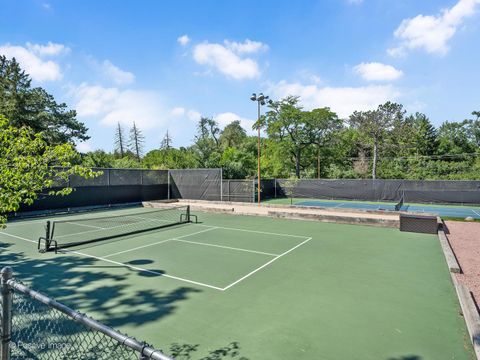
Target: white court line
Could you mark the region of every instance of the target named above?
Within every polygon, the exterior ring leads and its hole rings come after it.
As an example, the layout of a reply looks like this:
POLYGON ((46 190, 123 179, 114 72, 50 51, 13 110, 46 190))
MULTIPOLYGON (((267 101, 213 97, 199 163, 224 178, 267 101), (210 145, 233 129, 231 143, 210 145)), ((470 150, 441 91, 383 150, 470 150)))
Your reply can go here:
POLYGON ((480 217, 480 213, 479 213, 476 211, 472 209, 469 209, 478 216, 480 217))
POLYGON ((78 223, 75 223, 67 221, 65 222, 63 223, 65 223, 81 226, 93 228, 100 229, 105 229, 105 228, 98 226, 91 225, 78 223))
POLYGON ((7 233, 3 232, 0 232, 0 234, 6 235, 11 237, 26 241, 34 243, 36 243, 38 242, 33 240, 27 239, 22 237, 7 233))
POLYGON ((174 240, 179 239, 197 234, 202 233, 213 230, 216 228, 214 227, 204 230, 203 230, 189 234, 178 237, 171 238, 157 242, 129 249, 104 256, 104 258, 110 257, 121 254, 129 252, 148 247, 163 243, 165 242, 174 240))
POLYGON ((225 291, 222 288, 207 284, 179 277, 166 274, 160 272, 139 267, 124 263, 115 261, 108 259, 87 254, 76 251, 70 251, 65 249, 60 251, 67 253, 71 253, 103 261, 122 266, 130 268, 141 272, 145 272, 165 277, 185 282, 201 286, 210 288, 221 291, 225 291))
MULTIPOLYGON (((262 231, 252 230, 237 228, 227 227, 217 226, 214 228, 221 229, 225 229, 230 230, 247 232, 254 233, 259 233, 269 235, 300 238, 306 239, 309 237, 305 236, 295 235, 289 234, 285 234, 269 232, 262 231)), ((190 223, 193 225, 205 227, 211 227, 210 225, 206 225, 194 223, 190 223)))
MULTIPOLYGON (((76 251, 71 251, 63 249, 62 252, 65 253, 72 253, 80 255, 86 257, 92 258, 103 261, 130 268, 141 272, 145 272, 177 280, 210 288, 221 291, 223 291, 222 288, 207 284, 190 280, 183 278, 165 274, 163 273, 138 267, 131 265, 95 256, 83 253, 76 251)), ((18 236, 2 232, 0 233, 11 237, 30 242, 36 243, 36 241, 31 240, 18 236)))
POLYGON ((271 256, 275 257, 280 255, 276 254, 252 250, 240 248, 226 246, 213 244, 197 242, 194 241, 182 240, 178 238, 173 238, 172 241, 175 241, 188 243, 201 245, 221 248, 246 252, 259 254, 271 256))
POLYGON ((308 238, 304 241, 294 247, 279 255, 265 264, 252 271, 246 275, 232 283, 222 289, 224 291, 225 291, 235 285, 249 277, 272 263, 278 259, 289 253, 304 244, 312 239, 312 237, 308 238))

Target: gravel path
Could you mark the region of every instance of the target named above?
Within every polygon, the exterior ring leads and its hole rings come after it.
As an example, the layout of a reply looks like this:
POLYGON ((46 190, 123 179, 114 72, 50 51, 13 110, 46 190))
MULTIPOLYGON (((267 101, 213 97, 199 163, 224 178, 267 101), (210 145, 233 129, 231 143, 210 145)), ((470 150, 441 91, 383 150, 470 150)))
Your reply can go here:
POLYGON ((480 304, 480 222, 474 222, 470 223, 464 222, 447 221, 446 223, 448 230, 447 236, 459 263, 463 273, 461 274, 456 274, 457 279, 469 289, 472 292, 478 307, 480 304))

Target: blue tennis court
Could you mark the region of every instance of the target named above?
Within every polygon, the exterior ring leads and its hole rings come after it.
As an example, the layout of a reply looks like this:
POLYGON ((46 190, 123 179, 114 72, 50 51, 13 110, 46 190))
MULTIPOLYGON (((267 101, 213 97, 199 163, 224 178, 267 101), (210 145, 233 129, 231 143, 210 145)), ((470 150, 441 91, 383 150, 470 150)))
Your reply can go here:
MULTIPOLYGON (((462 218, 471 217, 475 219, 480 219, 480 207, 454 206, 446 205, 410 204, 404 204, 399 211, 406 211, 410 212, 434 214, 443 217, 462 218)), ((384 211, 395 211, 395 203, 376 203, 357 201, 320 200, 306 200, 304 201, 295 202, 294 206, 306 206, 332 208, 345 208, 365 210, 384 211)))

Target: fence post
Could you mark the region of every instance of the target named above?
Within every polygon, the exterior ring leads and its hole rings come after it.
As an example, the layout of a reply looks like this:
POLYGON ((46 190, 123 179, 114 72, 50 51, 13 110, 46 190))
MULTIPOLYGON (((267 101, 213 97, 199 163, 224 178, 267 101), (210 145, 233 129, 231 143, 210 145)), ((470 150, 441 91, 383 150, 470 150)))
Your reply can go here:
POLYGON ((171 197, 170 190, 170 170, 168 170, 167 175, 167 190, 168 194, 167 197, 169 201, 171 197))
POLYGON ((220 168, 220 201, 223 202, 223 168, 220 168))
POLYGON ((10 347, 11 343, 12 321, 13 290, 7 282, 12 278, 12 270, 10 267, 6 267, 1 270, 0 275, 0 301, 2 305, 0 318, 1 322, 1 339, 0 360, 10 360, 10 347))
POLYGON ((278 179, 274 178, 274 198, 277 198, 277 180, 278 179))

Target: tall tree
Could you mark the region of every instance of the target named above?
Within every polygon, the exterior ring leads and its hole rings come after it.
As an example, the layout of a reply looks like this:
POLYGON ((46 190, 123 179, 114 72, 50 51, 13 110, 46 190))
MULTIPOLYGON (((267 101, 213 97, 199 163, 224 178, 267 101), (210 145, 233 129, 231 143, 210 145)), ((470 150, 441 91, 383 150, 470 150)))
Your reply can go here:
POLYGON ((126 151, 126 142, 125 138, 124 131, 120 123, 118 122, 117 124, 117 128, 116 128, 114 141, 115 145, 115 152, 119 154, 122 159, 125 155, 126 151))
POLYGON ((164 150, 168 150, 171 149, 172 138, 171 137, 169 134, 168 130, 167 130, 165 135, 162 140, 160 145, 160 149, 164 150))
POLYGON ((445 121, 440 127, 438 131, 439 146, 438 150, 440 154, 456 154, 473 153, 477 150, 477 145, 471 128, 472 122, 471 120, 465 120, 461 122, 453 122, 445 121))
POLYGON ((71 143, 51 146, 47 144, 42 133, 36 133, 31 129, 25 126, 20 128, 13 126, 4 116, 0 115, 0 227, 4 227, 7 213, 17 211, 22 204, 31 205, 43 190, 51 188, 60 183, 65 186, 57 191, 50 191, 49 194, 62 195, 69 194, 73 189, 66 187, 69 175, 74 174, 89 178, 97 175, 89 169, 76 165, 78 154, 71 143))
POLYGON ((338 118, 337 114, 333 112, 328 108, 318 108, 320 109, 315 109, 309 112, 304 112, 305 121, 307 122, 312 130, 313 143, 316 147, 317 177, 320 178, 321 168, 321 154, 323 149, 331 145, 334 139, 334 135, 338 133, 342 128, 343 124, 342 120, 338 118))
POLYGON ((224 148, 234 147, 239 148, 244 142, 247 137, 246 132, 242 127, 239 120, 236 120, 227 125, 226 125, 221 134, 219 138, 220 145, 224 148))
POLYGON ((130 149, 134 154, 138 162, 139 161, 140 161, 143 151, 144 144, 145 140, 145 138, 142 132, 138 127, 134 121, 133 124, 130 130, 129 145, 130 149))
POLYGON ((45 140, 50 144, 58 144, 68 142, 72 143, 76 140, 86 140, 90 137, 87 134, 87 129, 84 124, 76 120, 76 112, 73 110, 68 110, 67 105, 63 103, 58 104, 53 97, 40 87, 32 88, 30 76, 23 71, 18 63, 14 58, 10 60, 4 56, 0 56, 0 113, 9 118, 12 125, 18 127, 27 126, 36 132, 42 132, 45 140))
POLYGON ((305 167, 302 163, 304 152, 312 147, 312 145, 316 145, 320 148, 326 144, 332 133, 340 128, 341 124, 336 114, 332 112, 327 108, 320 109, 316 109, 312 111, 303 111, 299 104, 299 98, 290 96, 286 98, 269 104, 270 109, 261 120, 260 126, 266 126, 266 131, 270 138, 279 142, 290 154, 295 167, 295 176, 300 177, 301 169, 305 167))
POLYGON ((210 118, 201 117, 197 126, 197 133, 195 136, 195 142, 193 146, 196 156, 198 162, 201 167, 217 167, 220 160, 219 145, 219 138, 220 130, 216 121, 210 118))
POLYGON ((417 112, 413 115, 408 116, 405 120, 405 124, 404 131, 398 136, 400 137, 408 142, 409 150, 406 154, 412 153, 412 149, 414 154, 424 156, 432 155, 436 153, 438 147, 437 132, 435 128, 425 114, 417 112))
POLYGON ((404 117, 405 112, 402 105, 396 103, 388 102, 379 106, 376 110, 364 111, 355 111, 350 117, 350 124, 362 134, 367 143, 371 145, 373 149, 372 178, 376 180, 377 174, 377 164, 379 153, 379 148, 381 145, 387 134, 391 132, 395 125, 402 122, 404 117))

